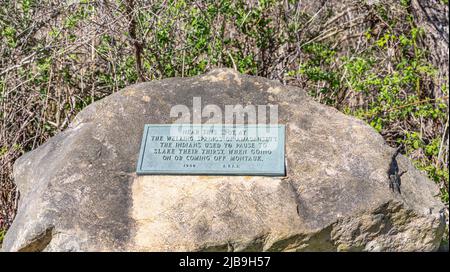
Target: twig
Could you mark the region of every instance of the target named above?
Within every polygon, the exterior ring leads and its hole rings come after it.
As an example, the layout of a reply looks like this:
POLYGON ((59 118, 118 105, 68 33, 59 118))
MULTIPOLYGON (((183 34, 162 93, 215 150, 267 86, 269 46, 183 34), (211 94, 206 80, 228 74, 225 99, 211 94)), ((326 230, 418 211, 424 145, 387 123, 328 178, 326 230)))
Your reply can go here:
MULTIPOLYGON (((403 105, 396 107, 391 108, 385 111, 382 112, 384 113, 388 113, 397 110, 407 107, 421 104, 433 101, 446 100, 450 97, 448 96, 444 96, 444 97, 429 99, 418 101, 404 105, 403 105)), ((365 117, 371 117, 377 115, 375 114, 377 113, 373 114, 367 113, 369 114, 364 114, 365 117)))
POLYGON ((145 81, 142 70, 142 44, 138 41, 137 36, 136 25, 137 25, 136 21, 136 17, 134 14, 135 9, 134 0, 128 0, 126 7, 127 19, 128 17, 129 23, 129 34, 132 41, 132 44, 134 47, 136 62, 136 71, 138 75, 140 81, 145 81))
POLYGON ((1 72, 0 71, 0 76, 7 73, 12 70, 16 69, 26 64, 30 63, 34 61, 34 59, 33 57, 39 52, 37 51, 34 52, 20 61, 19 64, 12 66, 8 68, 7 68, 1 72))
POLYGON ((441 158, 444 144, 445 141, 448 128, 449 120, 448 116, 447 115, 447 119, 441 141, 438 156, 436 166, 439 167, 441 162, 441 158))
POLYGON ((340 18, 350 12, 357 9, 359 7, 355 6, 351 8, 349 8, 347 9, 338 14, 337 15, 326 22, 323 27, 324 29, 328 27, 329 25, 333 23, 340 18))
POLYGON ((234 70, 237 71, 238 71, 237 68, 237 67, 233 58, 229 51, 227 51, 228 54, 232 62, 234 70))

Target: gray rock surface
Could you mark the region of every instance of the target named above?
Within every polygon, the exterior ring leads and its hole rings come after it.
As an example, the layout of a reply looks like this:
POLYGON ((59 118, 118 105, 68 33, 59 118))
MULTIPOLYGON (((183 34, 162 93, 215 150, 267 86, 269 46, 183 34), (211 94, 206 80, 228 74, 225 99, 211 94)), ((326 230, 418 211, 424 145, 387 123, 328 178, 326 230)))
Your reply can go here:
POLYGON ((432 251, 438 248, 444 229, 443 204, 438 200, 438 187, 414 167, 408 159, 400 155, 398 161, 400 169, 408 172, 402 176, 402 195, 390 191, 387 173, 393 149, 387 146, 379 134, 363 122, 313 101, 301 90, 261 78, 241 75, 229 69, 219 69, 202 76, 189 78, 174 78, 131 86, 91 105, 80 112, 69 128, 60 133, 38 148, 22 156, 14 165, 14 176, 21 195, 17 217, 6 235, 3 246, 4 251, 178 251, 183 250, 272 251, 432 251), (265 105, 269 103, 279 105, 279 123, 286 124, 286 147, 287 177, 229 176, 136 176, 135 169, 143 127, 145 123, 164 124, 173 122, 169 115, 171 107, 177 104, 192 105, 193 96, 202 97, 202 105, 215 104, 219 106, 241 104, 265 105))

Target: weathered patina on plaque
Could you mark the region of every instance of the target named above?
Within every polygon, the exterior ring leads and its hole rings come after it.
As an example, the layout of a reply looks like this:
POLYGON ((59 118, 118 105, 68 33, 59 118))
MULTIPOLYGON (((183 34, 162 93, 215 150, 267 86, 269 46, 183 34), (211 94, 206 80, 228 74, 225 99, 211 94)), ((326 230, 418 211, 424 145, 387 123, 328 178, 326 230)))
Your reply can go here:
POLYGON ((164 125, 145 125, 138 162, 137 167, 137 174, 188 174, 197 175, 201 174, 214 175, 267 175, 280 176, 285 175, 285 125, 213 125, 209 124, 199 125, 180 124, 164 125))

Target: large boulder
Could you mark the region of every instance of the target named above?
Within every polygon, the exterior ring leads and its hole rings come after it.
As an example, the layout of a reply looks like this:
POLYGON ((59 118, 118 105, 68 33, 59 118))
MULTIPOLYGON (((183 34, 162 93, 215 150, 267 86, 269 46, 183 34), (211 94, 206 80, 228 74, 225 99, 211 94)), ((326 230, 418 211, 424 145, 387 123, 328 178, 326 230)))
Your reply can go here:
POLYGON ((401 155, 397 159, 400 170, 407 171, 401 178, 401 194, 389 188, 388 171, 394 149, 389 147, 378 133, 363 122, 313 101, 302 90, 262 78, 242 75, 227 69, 219 69, 202 76, 187 78, 175 78, 134 85, 92 104, 81 111, 69 127, 35 150, 24 155, 14 164, 14 178, 21 195, 17 216, 4 240, 3 251, 204 251, 208 250, 243 251, 429 251, 437 249, 444 231, 443 204, 438 200, 438 187, 401 155), (216 104, 223 109, 225 105, 257 105, 276 104, 279 108, 279 123, 286 125, 286 177, 242 176, 182 176, 156 175, 136 176, 135 171, 144 124, 168 124, 174 121, 169 114, 172 106, 179 104, 191 106, 193 97, 201 97, 203 105, 216 104))

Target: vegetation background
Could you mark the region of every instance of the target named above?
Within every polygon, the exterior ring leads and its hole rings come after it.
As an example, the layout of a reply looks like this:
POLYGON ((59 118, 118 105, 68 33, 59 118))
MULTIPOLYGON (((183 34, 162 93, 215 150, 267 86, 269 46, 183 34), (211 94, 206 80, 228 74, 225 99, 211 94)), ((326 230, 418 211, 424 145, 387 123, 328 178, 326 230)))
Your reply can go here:
POLYGON ((216 67, 231 67, 243 73, 265 77, 302 88, 318 101, 363 120, 379 131, 391 146, 402 146, 402 152, 440 186, 442 201, 448 205, 449 174, 448 169, 448 0, 370 0, 360 1, 338 0, 280 0, 224 0, 210 1, 188 0, 105 0, 101 1, 81 0, 0 0, 0 245, 2 237, 14 218, 19 196, 12 180, 13 163, 19 156, 35 148, 66 127, 77 113, 91 103, 136 82, 197 75, 216 67))

